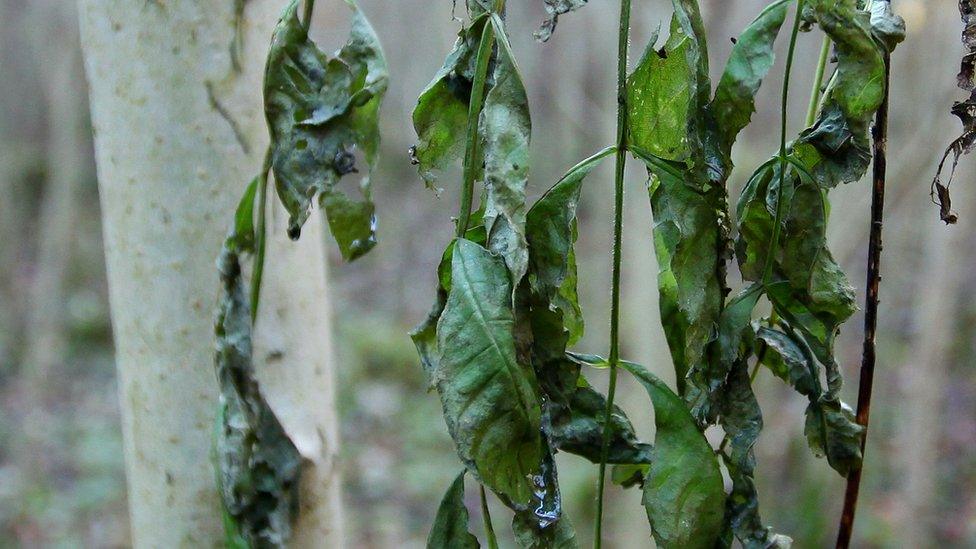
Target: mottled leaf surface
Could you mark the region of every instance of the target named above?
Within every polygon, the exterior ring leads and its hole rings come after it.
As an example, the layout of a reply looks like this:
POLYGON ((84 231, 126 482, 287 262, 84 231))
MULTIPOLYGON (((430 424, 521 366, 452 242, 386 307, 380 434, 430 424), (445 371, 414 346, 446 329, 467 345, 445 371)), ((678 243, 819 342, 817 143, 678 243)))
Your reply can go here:
POLYGON ((446 304, 436 329, 439 360, 433 376, 442 401, 448 426, 462 460, 486 486, 518 505, 527 504, 533 493, 533 477, 539 474, 541 413, 536 379, 531 367, 518 361, 513 330, 515 321, 511 303, 512 288, 508 272, 503 261, 478 244, 458 238, 452 257, 452 281, 446 304))
POLYGON ((804 340, 786 324, 782 323, 787 330, 765 327, 760 327, 756 335, 768 346, 763 362, 771 371, 809 399, 809 403, 806 413, 805 432, 811 449, 820 457, 826 456, 830 465, 844 477, 861 463, 861 440, 864 429, 856 423, 853 410, 828 391, 823 390, 820 378, 820 366, 804 340))
POLYGON ((267 62, 264 87, 265 111, 271 136, 272 162, 278 196, 289 213, 289 236, 297 239, 314 200, 318 195, 344 259, 352 260, 369 251, 375 244, 375 217, 371 200, 369 175, 376 160, 379 145, 378 112, 388 81, 386 64, 377 36, 354 1, 346 1, 354 13, 348 42, 334 57, 323 53, 309 37, 307 30, 298 17, 299 0, 293 0, 285 10, 275 30, 267 62), (343 176, 360 171, 355 157, 360 150, 366 159, 365 176, 358 182, 358 190, 351 196, 338 187, 343 176))
POLYGON ((484 154, 484 173, 486 192, 483 221, 488 237, 488 249, 503 258, 512 275, 513 284, 517 285, 526 272, 528 260, 528 246, 525 233, 526 214, 525 193, 528 180, 531 122, 526 92, 501 19, 493 15, 490 20, 495 29, 497 52, 494 62, 493 82, 486 96, 479 124, 479 134, 482 140, 481 147, 484 154))
POLYGON ((240 254, 253 251, 253 222, 246 216, 255 194, 249 189, 239 210, 235 230, 228 238, 217 262, 223 289, 215 320, 216 345, 215 364, 220 391, 216 452, 218 484, 228 523, 228 535, 238 535, 252 547, 285 547, 291 533, 292 524, 298 512, 298 484, 301 472, 301 456, 261 394, 252 362, 251 313, 240 267, 240 254))

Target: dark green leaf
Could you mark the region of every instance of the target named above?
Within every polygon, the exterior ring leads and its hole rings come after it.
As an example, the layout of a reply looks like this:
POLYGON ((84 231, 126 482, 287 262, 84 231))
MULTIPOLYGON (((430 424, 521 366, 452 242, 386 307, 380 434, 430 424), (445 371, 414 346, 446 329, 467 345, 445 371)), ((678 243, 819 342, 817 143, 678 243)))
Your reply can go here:
MULTIPOLYGON (((561 422, 554 419, 551 429, 551 440, 554 446, 561 450, 581 456, 594 463, 600 463, 605 424, 606 400, 603 395, 589 387, 578 387, 561 422)), ((609 450, 607 464, 647 464, 651 462, 652 446, 639 441, 630 421, 622 409, 615 405, 611 417, 609 450)))
POLYGON ((635 363, 620 364, 638 379, 648 392, 653 402, 657 430, 651 465, 644 487, 644 503, 658 546, 664 548, 713 548, 720 535, 723 524, 725 497, 721 472, 715 454, 681 399, 660 380, 635 363))
POLYGON ((689 377, 690 385, 687 396, 693 416, 703 425, 714 423, 718 410, 722 391, 725 385, 726 379, 736 363, 743 354, 743 348, 751 344, 752 338, 751 322, 753 310, 762 294, 761 285, 752 285, 728 303, 722 311, 718 322, 717 337, 710 347, 709 368, 691 370, 689 377))
POLYGON ((517 545, 523 549, 577 549, 579 545, 574 527, 567 516, 563 515, 561 519, 546 528, 539 528, 537 520, 527 513, 517 513, 513 519, 512 525, 517 545))
POLYGON ((285 10, 274 33, 266 67, 264 90, 266 115, 271 135, 272 161, 278 195, 290 215, 289 235, 296 239, 310 212, 312 198, 319 196, 329 218, 329 224, 345 259, 352 260, 367 252, 375 243, 375 222, 370 195, 369 173, 375 164, 379 142, 378 111, 388 82, 387 67, 376 35, 354 1, 346 0, 354 13, 349 41, 333 58, 324 54, 308 36, 307 28, 300 22, 297 11, 301 0, 293 0, 285 10), (354 200, 339 190, 338 185, 343 176, 357 171, 355 151, 362 150, 368 164, 357 193, 362 196, 354 200))
POLYGON ((298 492, 302 458, 260 392, 252 363, 251 328, 250 308, 242 279, 238 254, 232 250, 233 234, 225 246, 218 261, 223 293, 218 307, 215 325, 216 341, 215 365, 220 389, 220 409, 216 448, 218 485, 231 531, 239 535, 252 547, 285 547, 291 534, 292 524, 298 512, 298 492))
POLYGON ((746 360, 738 360, 729 376, 721 405, 720 422, 730 442, 728 452, 725 456, 725 464, 733 484, 732 491, 728 499, 726 514, 727 525, 745 548, 789 548, 791 543, 790 538, 773 533, 770 528, 763 526, 759 511, 758 495, 754 481, 755 458, 753 448, 763 427, 762 414, 751 387, 746 360))
MULTIPOLYGON (((580 367, 565 357, 566 347, 576 342, 583 334, 583 319, 577 295, 577 279, 574 246, 577 235, 577 209, 583 180, 602 159, 612 153, 614 149, 607 149, 582 162, 572 169, 532 206, 526 217, 526 235, 529 246, 529 266, 527 280, 529 288, 530 322, 532 333, 532 359, 542 388, 549 400, 565 410, 576 390, 580 367)), ((565 421, 556 410, 553 422, 565 421)))
POLYGON ((697 191, 682 178, 652 166, 652 182, 649 190, 654 220, 654 243, 660 271, 658 277, 662 321, 677 374, 679 392, 684 395, 687 377, 692 370, 701 371, 708 370, 706 348, 712 340, 722 307, 724 278, 724 258, 719 254, 723 247, 718 211, 709 197, 697 191))
POLYGON ((528 504, 534 490, 532 478, 539 473, 541 413, 536 379, 531 367, 518 361, 513 333, 515 321, 511 303, 512 285, 504 263, 481 246, 465 239, 458 239, 452 259, 452 284, 445 307, 436 328, 439 357, 433 377, 441 397, 447 422, 461 459, 483 483, 518 506, 528 504))
POLYGON ((469 514, 464 502, 464 471, 462 471, 445 494, 441 502, 427 541, 427 549, 478 549, 480 545, 476 537, 468 531, 469 514))
POLYGON ((791 385, 801 394, 808 397, 810 403, 807 409, 805 431, 811 448, 818 457, 826 456, 830 465, 842 475, 846 476, 861 463, 861 443, 863 428, 855 422, 853 411, 849 407, 838 400, 837 396, 822 389, 816 360, 801 336, 790 329, 788 324, 783 323, 786 332, 762 326, 756 334, 768 346, 763 362, 779 377, 791 385))

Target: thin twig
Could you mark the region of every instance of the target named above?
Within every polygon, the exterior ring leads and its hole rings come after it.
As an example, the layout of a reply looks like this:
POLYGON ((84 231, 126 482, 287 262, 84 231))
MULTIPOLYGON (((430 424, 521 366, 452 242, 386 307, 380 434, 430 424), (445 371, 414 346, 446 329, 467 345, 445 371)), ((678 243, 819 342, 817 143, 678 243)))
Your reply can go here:
POLYGON ((847 482, 843 512, 841 516, 836 548, 847 549, 850 545, 861 478, 869 418, 876 359, 876 334, 879 303, 880 263, 882 248, 882 233, 887 163, 886 158, 889 103, 890 53, 884 52, 885 72, 885 94, 877 112, 873 132, 874 156, 870 238, 868 260, 863 349, 859 386, 856 421, 865 428, 861 441, 862 465, 851 470, 847 482))

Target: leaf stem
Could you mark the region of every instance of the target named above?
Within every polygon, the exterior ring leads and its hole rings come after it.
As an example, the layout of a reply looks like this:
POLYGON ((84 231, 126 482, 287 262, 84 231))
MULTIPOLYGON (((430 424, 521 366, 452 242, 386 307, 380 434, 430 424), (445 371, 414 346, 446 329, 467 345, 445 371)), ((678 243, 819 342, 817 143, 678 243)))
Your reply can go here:
POLYGON ((882 235, 887 163, 886 158, 889 106, 890 52, 884 52, 885 75, 885 92, 877 113, 872 132, 874 152, 872 204, 867 276, 867 292, 865 300, 864 336, 856 418, 858 424, 865 428, 860 442, 862 465, 852 469, 847 480, 844 508, 841 516, 836 548, 847 549, 850 545, 860 484, 869 420, 876 359, 876 338, 880 283, 880 264, 882 248, 882 235))
POLYGON ((475 181, 477 174, 479 150, 479 127, 480 115, 483 108, 487 76, 494 45, 494 28, 490 21, 486 18, 480 42, 476 60, 476 70, 469 103, 465 153, 463 165, 462 193, 460 201, 460 213, 457 223, 457 237, 463 237, 467 231, 471 216, 475 181))
POLYGON ((609 386, 605 410, 597 495, 597 503, 594 539, 594 548, 599 549, 602 545, 602 530, 604 495, 607 460, 609 455, 610 431, 617 381, 619 358, 619 329, 623 218, 624 180, 626 161, 627 114, 626 85, 628 65, 631 6, 631 0, 621 0, 618 37, 617 88, 617 134, 616 138, 614 235, 611 296, 610 341, 610 349, 608 358, 610 373, 609 386))
POLYGON ((815 122, 822 95, 823 78, 825 73, 826 66, 830 53, 830 49, 832 42, 829 36, 825 34, 822 42, 820 54, 814 78, 814 81, 807 113, 806 122, 807 127, 812 126, 815 122))
POLYGON ((498 549, 498 544, 496 535, 493 527, 490 513, 487 501, 486 492, 484 485, 480 485, 480 498, 482 514, 486 538, 489 549, 498 549))
POLYGON ((271 148, 269 147, 265 156, 258 188, 258 213, 256 229, 255 255, 253 262, 253 272, 251 280, 250 298, 251 304, 251 318, 252 324, 256 321, 260 296, 266 251, 267 229, 266 230, 267 189, 269 182, 269 173, 271 169, 272 159, 271 148))
POLYGON ((777 190, 777 200, 772 237, 768 251, 762 280, 764 285, 768 284, 772 276, 775 255, 779 244, 783 212, 782 201, 784 197, 784 189, 786 178, 787 159, 786 154, 787 144, 786 140, 788 116, 789 87, 797 40, 799 31, 804 0, 798 0, 794 22, 788 51, 782 92, 781 111, 781 127, 779 157, 780 169, 779 186, 777 190))

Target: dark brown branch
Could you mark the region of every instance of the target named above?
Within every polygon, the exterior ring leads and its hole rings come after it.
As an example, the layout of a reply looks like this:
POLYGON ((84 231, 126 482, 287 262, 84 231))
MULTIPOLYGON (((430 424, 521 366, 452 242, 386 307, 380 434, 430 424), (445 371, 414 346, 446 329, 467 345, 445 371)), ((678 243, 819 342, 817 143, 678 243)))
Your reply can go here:
POLYGON ((837 549, 847 549, 850 544, 861 480, 868 428, 876 358, 876 336, 879 299, 882 235, 887 163, 886 158, 888 123, 890 71, 890 52, 884 54, 885 72, 885 92, 883 100, 876 114, 876 120, 872 131, 874 154, 870 238, 869 244, 862 362, 860 374, 856 421, 865 428, 861 441, 862 465, 851 470, 848 476, 843 510, 836 545, 837 549))

